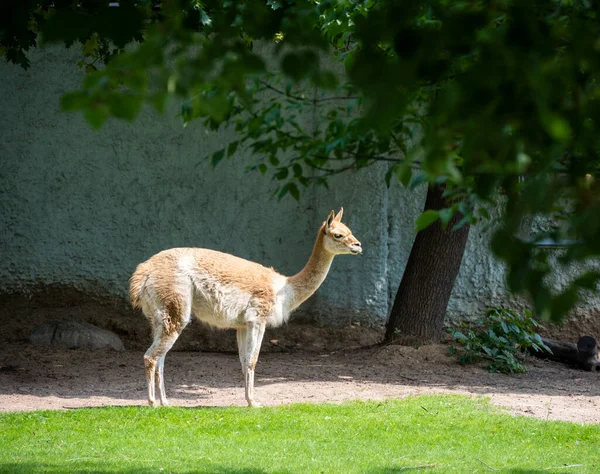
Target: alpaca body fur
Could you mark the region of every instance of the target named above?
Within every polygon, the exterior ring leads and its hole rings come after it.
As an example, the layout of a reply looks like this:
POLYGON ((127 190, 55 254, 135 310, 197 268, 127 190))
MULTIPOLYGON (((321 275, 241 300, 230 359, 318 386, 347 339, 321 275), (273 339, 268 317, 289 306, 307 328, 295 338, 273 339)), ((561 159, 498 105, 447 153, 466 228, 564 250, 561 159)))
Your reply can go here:
POLYGON ((213 250, 194 248, 176 248, 162 251, 139 265, 130 280, 130 296, 133 307, 141 309, 151 324, 153 332, 153 343, 144 356, 148 389, 149 405, 155 405, 155 386, 158 382, 160 403, 167 405, 163 373, 165 356, 193 316, 214 327, 236 329, 240 360, 245 378, 246 400, 250 406, 259 406, 254 399, 254 371, 266 326, 277 327, 287 322, 292 311, 313 294, 325 279, 335 255, 344 253, 361 254, 361 244, 341 221, 343 209, 336 215, 332 212, 320 229, 309 261, 297 275, 285 277, 274 270, 244 259, 213 250))

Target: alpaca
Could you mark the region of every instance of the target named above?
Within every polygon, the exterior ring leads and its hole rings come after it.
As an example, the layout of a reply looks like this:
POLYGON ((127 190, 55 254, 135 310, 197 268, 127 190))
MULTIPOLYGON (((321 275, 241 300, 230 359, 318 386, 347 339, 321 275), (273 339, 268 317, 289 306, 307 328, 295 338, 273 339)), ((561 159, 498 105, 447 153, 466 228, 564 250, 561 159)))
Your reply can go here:
POLYGON ((245 385, 245 397, 249 406, 261 406, 254 398, 254 372, 266 326, 277 327, 288 321, 291 312, 314 293, 325 279, 336 254, 362 254, 361 244, 342 221, 343 207, 336 216, 333 210, 319 230, 311 256, 302 270, 294 276, 286 277, 257 263, 216 251, 197 248, 176 248, 162 251, 139 265, 130 280, 130 295, 133 308, 140 308, 152 325, 153 343, 144 355, 149 405, 156 405, 155 387, 158 383, 160 404, 167 405, 164 383, 164 358, 193 315, 211 326, 236 329, 239 354, 245 385))

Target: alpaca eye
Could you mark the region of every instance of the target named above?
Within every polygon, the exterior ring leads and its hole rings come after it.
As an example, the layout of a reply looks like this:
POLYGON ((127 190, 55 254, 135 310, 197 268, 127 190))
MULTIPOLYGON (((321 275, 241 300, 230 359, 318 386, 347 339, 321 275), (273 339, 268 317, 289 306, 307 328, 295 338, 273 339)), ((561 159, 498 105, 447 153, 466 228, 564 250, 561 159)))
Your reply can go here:
POLYGON ((340 239, 344 236, 342 234, 334 233, 333 236, 336 239, 340 239))

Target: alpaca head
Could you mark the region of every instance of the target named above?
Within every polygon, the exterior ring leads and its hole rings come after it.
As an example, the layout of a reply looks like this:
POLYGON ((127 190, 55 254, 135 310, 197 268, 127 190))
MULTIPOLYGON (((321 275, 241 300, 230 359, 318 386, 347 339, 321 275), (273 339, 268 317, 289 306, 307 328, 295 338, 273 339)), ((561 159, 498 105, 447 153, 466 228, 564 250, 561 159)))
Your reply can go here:
POLYGON ((353 254, 357 255, 362 253, 361 243, 354 237, 351 231, 341 220, 343 213, 342 207, 336 216, 332 210, 323 226, 324 240, 324 246, 327 251, 335 255, 342 254, 353 254))

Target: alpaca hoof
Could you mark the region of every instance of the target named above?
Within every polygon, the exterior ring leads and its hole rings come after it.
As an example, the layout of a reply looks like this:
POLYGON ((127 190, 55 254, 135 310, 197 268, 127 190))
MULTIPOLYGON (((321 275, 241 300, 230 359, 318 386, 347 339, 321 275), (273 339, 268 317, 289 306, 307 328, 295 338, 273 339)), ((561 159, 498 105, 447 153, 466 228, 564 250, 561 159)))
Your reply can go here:
POLYGON ((262 407, 262 404, 259 402, 255 400, 248 400, 248 405, 249 407, 258 408, 262 407))
POLYGON ((157 406, 156 401, 152 400, 149 400, 148 403, 149 406, 153 407, 157 406))

